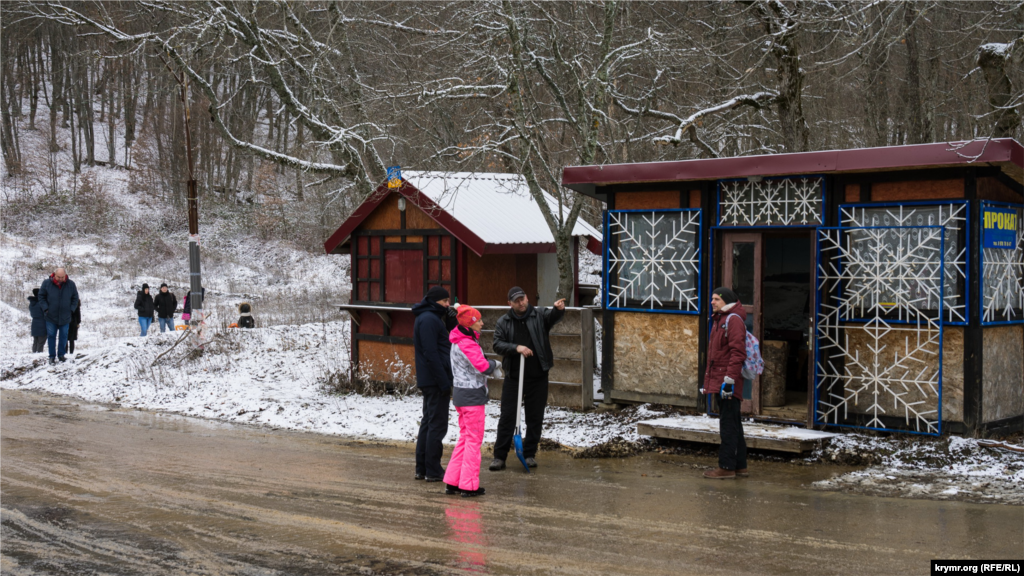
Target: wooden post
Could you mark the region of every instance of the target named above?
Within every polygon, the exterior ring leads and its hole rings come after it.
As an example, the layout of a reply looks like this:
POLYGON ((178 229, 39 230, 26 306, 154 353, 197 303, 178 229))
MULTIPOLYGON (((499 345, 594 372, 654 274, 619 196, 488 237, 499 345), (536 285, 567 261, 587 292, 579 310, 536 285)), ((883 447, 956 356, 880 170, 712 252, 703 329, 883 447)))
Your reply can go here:
POLYGON ((593 310, 589 308, 581 308, 581 349, 582 371, 582 409, 587 410, 592 409, 594 400, 594 372, 596 343, 595 336, 593 310))

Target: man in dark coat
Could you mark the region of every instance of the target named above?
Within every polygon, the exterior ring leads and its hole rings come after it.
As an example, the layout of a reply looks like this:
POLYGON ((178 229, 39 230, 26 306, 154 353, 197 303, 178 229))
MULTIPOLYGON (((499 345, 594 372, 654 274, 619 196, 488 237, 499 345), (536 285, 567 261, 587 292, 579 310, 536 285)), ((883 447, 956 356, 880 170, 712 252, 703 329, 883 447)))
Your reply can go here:
POLYGON ((711 302, 712 311, 705 376, 701 393, 719 395, 720 432, 721 438, 718 469, 704 472, 704 477, 714 479, 731 479, 748 476, 745 439, 741 422, 741 410, 744 382, 742 370, 746 357, 746 313, 736 294, 730 288, 720 287, 713 291, 711 302))
POLYGON ((525 369, 523 387, 523 401, 526 429, 526 435, 523 441, 523 454, 529 467, 537 467, 535 458, 541 436, 543 421, 548 395, 548 373, 555 363, 548 333, 564 316, 565 299, 554 302, 554 308, 537 308, 531 305, 525 291, 517 285, 508 292, 509 311, 497 321, 493 339, 493 351, 502 356, 504 378, 502 390, 501 409, 492 461, 489 467, 491 471, 502 470, 513 440, 518 402, 520 356, 525 357, 525 369))
POLYGON ((40 290, 36 288, 32 291, 34 295, 27 297, 30 303, 29 307, 30 315, 32 320, 31 327, 31 335, 33 339, 32 353, 42 353, 45 347, 47 338, 46 324, 42 307, 40 305, 38 295, 40 290))
POLYGON ((147 336, 148 330, 153 320, 155 312, 155 306, 153 298, 149 292, 149 285, 144 283, 141 290, 137 293, 137 297, 133 307, 138 311, 138 321, 140 325, 142 338, 147 336))
POLYGON ((58 358, 62 363, 66 360, 65 355, 67 340, 67 335, 72 313, 79 306, 79 296, 76 285, 67 275, 65 269, 61 267, 56 269, 48 278, 44 280, 39 290, 39 302, 44 312, 44 319, 46 324, 49 358, 50 364, 55 364, 58 358))
POLYGON ((413 329, 417 385, 423 396, 423 412, 416 447, 416 462, 415 479, 425 479, 429 482, 441 482, 445 472, 441 464, 443 448, 442 442, 448 431, 449 409, 453 375, 450 359, 451 344, 449 340, 449 328, 445 325, 448 315, 450 294, 443 287, 435 286, 428 290, 423 300, 411 309, 416 316, 413 329))
POLYGON ((157 315, 161 333, 168 330, 174 331, 174 316, 177 306, 176 295, 169 291, 166 283, 162 283, 160 287, 159 292, 154 299, 154 304, 157 315))

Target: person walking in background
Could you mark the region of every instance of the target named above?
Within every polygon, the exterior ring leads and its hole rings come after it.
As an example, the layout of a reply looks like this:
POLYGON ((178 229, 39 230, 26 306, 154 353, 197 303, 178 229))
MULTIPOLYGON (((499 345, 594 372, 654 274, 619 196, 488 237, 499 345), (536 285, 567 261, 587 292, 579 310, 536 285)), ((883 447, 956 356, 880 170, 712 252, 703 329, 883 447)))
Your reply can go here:
POLYGON ((240 328, 255 328, 255 322, 251 312, 251 307, 249 303, 243 303, 239 305, 239 318, 236 325, 240 328))
POLYGON ((68 330, 68 353, 73 354, 75 350, 75 343, 78 337, 78 330, 81 323, 81 308, 82 304, 80 300, 78 305, 72 314, 72 318, 68 330))
POLYGON ((58 359, 62 362, 66 361, 65 354, 67 342, 67 335, 72 313, 79 306, 79 295, 76 285, 68 276, 64 267, 58 267, 48 278, 43 281, 38 293, 40 305, 44 311, 50 364, 55 364, 58 359))
POLYGON ((39 288, 32 289, 32 296, 28 297, 31 320, 31 335, 33 339, 32 353, 42 353, 45 347, 47 338, 46 324, 42 307, 39 302, 39 288))
POLYGON ((416 459, 415 480, 424 479, 428 482, 440 482, 446 472, 441 465, 443 449, 442 442, 448 431, 449 402, 453 377, 450 358, 451 345, 444 318, 448 315, 450 294, 440 286, 434 286, 429 289, 421 302, 412 307, 412 312, 416 316, 413 329, 415 361, 417 386, 423 395, 423 411, 415 452, 416 459))
POLYGON ((745 441, 741 420, 741 409, 744 381, 742 370, 746 357, 746 312, 734 291, 724 286, 713 290, 711 301, 711 329, 708 340, 707 366, 701 393, 719 395, 720 432, 721 439, 718 468, 704 472, 704 477, 711 479, 731 479, 748 476, 745 441))
POLYGON ((498 377, 502 375, 497 361, 486 359, 479 342, 483 322, 480 312, 468 305, 461 305, 457 313, 458 326, 449 333, 449 340, 452 344, 450 355, 453 377, 453 402, 459 417, 459 437, 445 472, 446 494, 462 493, 463 497, 481 496, 486 492, 479 484, 481 453, 485 420, 485 406, 488 400, 487 378, 491 375, 498 377))
MULTIPOLYGON (((190 300, 191 292, 186 292, 183 302, 183 308, 182 321, 188 322, 191 318, 192 309, 192 305, 190 300)), ((205 306, 206 297, 205 296, 205 287, 201 287, 201 294, 202 300, 205 306)))
POLYGON ((544 414, 548 397, 549 372, 555 363, 548 332, 564 317, 565 299, 554 302, 554 308, 537 308, 531 305, 524 290, 516 285, 508 293, 509 311, 497 321, 493 339, 493 351, 502 356, 504 375, 500 414, 490 471, 497 471, 506 468, 505 462, 513 440, 518 402, 520 356, 525 356, 525 371, 523 381, 523 402, 526 430, 526 435, 523 441, 523 454, 527 465, 532 468, 538 466, 535 458, 541 436, 544 414))
POLYGON ((138 312, 138 319, 141 329, 141 336, 145 337, 153 320, 155 309, 154 301, 149 292, 149 285, 144 283, 141 290, 138 292, 134 307, 138 312))
POLYGON ((158 293, 154 298, 154 302, 161 334, 166 330, 175 331, 174 316, 177 306, 177 300, 175 295, 169 291, 166 283, 162 283, 158 293))

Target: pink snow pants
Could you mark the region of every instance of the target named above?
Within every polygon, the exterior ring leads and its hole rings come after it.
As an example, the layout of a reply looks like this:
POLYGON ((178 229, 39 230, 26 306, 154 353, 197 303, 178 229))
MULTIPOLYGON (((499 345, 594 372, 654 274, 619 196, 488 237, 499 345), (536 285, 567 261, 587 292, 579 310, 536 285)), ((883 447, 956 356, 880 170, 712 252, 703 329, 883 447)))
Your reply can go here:
POLYGON ((473 491, 479 489, 479 480, 481 460, 481 448, 485 424, 485 406, 456 407, 459 418, 459 437, 446 470, 444 480, 446 484, 456 486, 463 490, 473 491))

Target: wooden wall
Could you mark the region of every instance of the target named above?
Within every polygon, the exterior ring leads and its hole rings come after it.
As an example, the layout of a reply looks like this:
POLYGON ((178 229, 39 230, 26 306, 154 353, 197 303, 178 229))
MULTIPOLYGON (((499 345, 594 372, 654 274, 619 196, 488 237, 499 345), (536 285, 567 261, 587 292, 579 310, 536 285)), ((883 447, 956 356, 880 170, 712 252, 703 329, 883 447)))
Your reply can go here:
POLYGON ((994 177, 981 177, 977 179, 977 194, 979 199, 1013 203, 1021 203, 1024 197, 994 177))
POLYGON ((697 406, 698 392, 700 376, 698 369, 698 335, 700 328, 700 316, 691 315, 628 312, 615 312, 613 399, 638 402, 662 402, 684 406, 697 406))
POLYGON ((415 384, 415 357, 413 344, 395 344, 375 341, 361 340, 359 344, 359 367, 361 375, 369 379, 384 382, 398 382, 409 384, 415 384))
POLYGON ((633 192, 620 192, 616 194, 615 209, 623 210, 638 209, 660 209, 697 208, 701 207, 700 189, 691 189, 687 186, 683 186, 683 190, 645 192, 641 191, 633 192))
POLYGON ((983 332, 983 379, 982 416, 983 422, 991 422, 1024 415, 1024 326, 1019 325, 984 327, 983 332))
MULTIPOLYGON (((398 193, 391 193, 360 225, 357 229, 370 229, 374 230, 395 229, 401 228, 401 213, 398 209, 398 193)), ((406 201, 406 224, 405 228, 413 230, 418 229, 440 229, 440 226, 424 212, 410 201, 406 201)))
POLYGON ((464 302, 471 305, 506 305, 508 290, 514 286, 523 287, 532 303, 537 301, 537 254, 487 254, 481 257, 466 250, 467 282, 467 292, 464 302))

